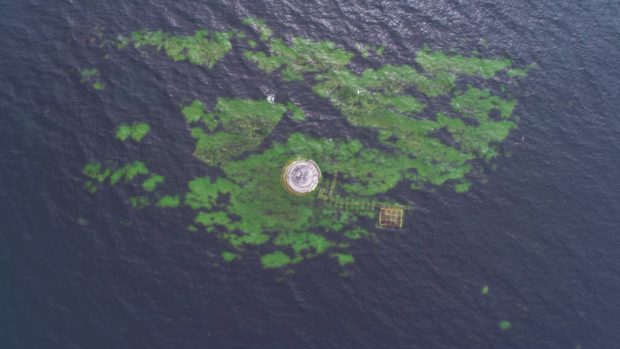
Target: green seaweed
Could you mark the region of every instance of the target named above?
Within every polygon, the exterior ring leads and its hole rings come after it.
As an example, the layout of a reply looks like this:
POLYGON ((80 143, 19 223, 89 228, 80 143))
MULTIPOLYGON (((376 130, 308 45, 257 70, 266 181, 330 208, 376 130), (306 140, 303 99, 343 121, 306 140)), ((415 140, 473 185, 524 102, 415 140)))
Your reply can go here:
POLYGON ((345 232, 345 236, 350 239, 353 240, 358 240, 362 238, 368 237, 372 234, 365 229, 361 228, 355 228, 345 232))
POLYGON ((242 22, 243 24, 251 26, 255 31, 259 32, 260 36, 260 40, 264 41, 269 39, 273 33, 273 32, 266 24, 265 20, 253 17, 247 17, 249 18, 245 18, 242 22))
POLYGON ((488 285, 484 285, 481 289, 481 294, 483 295, 487 295, 489 292, 489 287, 488 285))
POLYGON ((134 162, 127 165, 125 169, 124 177, 125 182, 127 183, 133 180, 136 176, 141 175, 146 175, 150 172, 149 171, 143 162, 138 161, 134 161, 134 162))
MULTIPOLYGON (((257 101, 253 100, 219 98, 213 113, 200 114, 203 120, 207 114, 210 119, 217 120, 219 131, 207 133, 202 126, 197 126, 191 129, 191 135, 197 141, 194 156, 208 164, 217 164, 234 159, 246 152, 256 149, 270 133, 283 116, 286 110, 285 106, 278 104, 274 104, 264 100, 257 101)), ((194 101, 190 106, 184 107, 183 112, 187 121, 193 122, 199 113, 197 108, 202 108, 202 104, 194 101)), ((207 131, 213 129, 207 126, 207 131)))
POLYGON ((368 58, 370 57, 370 48, 369 46, 362 43, 356 43, 355 46, 356 50, 359 52, 362 57, 367 59, 368 58))
POLYGON ((455 191, 458 193, 464 193, 468 191, 471 186, 471 183, 466 181, 464 182, 462 182, 455 185, 455 191))
POLYGON ((473 76, 477 75, 485 79, 489 79, 493 77, 499 72, 511 66, 513 62, 509 59, 488 59, 477 57, 467 57, 460 55, 449 55, 442 52, 431 51, 427 49, 423 49, 416 54, 416 62, 427 72, 435 75, 441 72, 446 72, 458 75, 473 76))
POLYGON ((83 170, 83 174, 88 177, 95 180, 100 183, 104 182, 111 174, 111 169, 103 169, 101 163, 89 163, 84 166, 83 170))
POLYGON ((117 49, 123 49, 127 47, 130 43, 130 38, 126 36, 122 35, 118 35, 116 39, 113 43, 117 49))
POLYGON ((499 328, 504 331, 510 329, 512 326, 510 322, 506 320, 503 320, 499 322, 498 325, 499 328))
POLYGON ((80 71, 81 78, 81 82, 83 83, 89 81, 91 78, 99 76, 100 74, 99 70, 96 68, 85 68, 80 71))
POLYGON ((144 122, 138 122, 140 123, 128 124, 122 124, 117 127, 116 132, 116 136, 118 140, 124 141, 130 139, 136 142, 140 142, 150 131, 151 129, 149 124, 144 122))
POLYGON ((261 262, 264 268, 279 268, 287 265, 291 263, 292 261, 290 257, 284 253, 280 251, 276 251, 268 254, 263 255, 261 258, 261 262))
POLYGON ((180 206, 180 200, 181 202, 179 195, 171 196, 172 195, 168 195, 161 197, 157 203, 157 207, 164 208, 176 208, 180 206))
POLYGON ((528 75, 529 71, 537 66, 535 64, 531 64, 524 68, 513 68, 509 69, 506 73, 508 77, 513 78, 522 78, 528 75))
POLYGON ((105 84, 99 81, 95 81, 92 86, 95 90, 100 91, 105 89, 105 84))
POLYGON ((131 33, 131 41, 136 49, 146 46, 154 47, 159 52, 162 48, 168 57, 175 62, 182 61, 188 61, 193 64, 200 65, 205 65, 210 69, 227 54, 233 48, 230 39, 235 35, 231 32, 225 32, 209 31, 205 29, 196 31, 192 36, 173 35, 160 30, 154 31, 144 30, 131 33))
MULTIPOLYGON (((181 106, 181 113, 195 142, 194 156, 214 170, 209 176, 193 178, 187 184, 186 192, 173 196, 164 196, 153 202, 159 208, 185 207, 193 211, 194 221, 187 230, 205 232, 227 243, 227 251, 222 252, 222 260, 233 261, 247 249, 260 245, 260 261, 264 268, 279 268, 327 253, 344 266, 356 260, 347 250, 354 241, 375 237, 374 232, 359 227, 359 221, 376 218, 378 207, 409 204, 377 200, 377 195, 386 195, 400 184, 407 183, 413 190, 423 190, 447 184, 459 193, 468 191, 472 185, 468 176, 482 161, 489 161, 500 154, 497 147, 518 123, 513 115, 516 104, 500 86, 501 93, 472 86, 461 91, 461 78, 475 76, 474 83, 493 78, 501 72, 515 78, 511 60, 449 54, 423 49, 415 55, 416 65, 387 65, 355 72, 348 66, 355 53, 349 52, 332 42, 293 36, 285 40, 276 36, 263 20, 250 18, 243 21, 257 32, 260 45, 238 32, 235 43, 240 43, 244 56, 266 74, 278 74, 283 80, 308 82, 314 92, 338 111, 351 128, 377 138, 364 144, 356 139, 327 139, 294 132, 286 137, 268 138, 285 115, 303 126, 308 120, 303 110, 290 100, 283 104, 240 98, 218 98, 210 111, 200 99, 181 106), (324 176, 317 193, 304 196, 290 195, 282 186, 280 175, 284 164, 298 158, 310 158, 318 163, 324 176), (438 112, 427 110, 427 101, 440 107, 438 112)), ((230 36, 220 36, 215 32, 200 31, 192 36, 176 36, 160 31, 140 31, 132 34, 131 43, 137 48, 148 46, 165 52, 173 60, 211 66, 230 50, 230 36)), ((106 170, 98 163, 87 164, 83 171, 91 184, 129 182, 138 176, 150 175, 144 163, 134 162, 106 170)), ((152 174, 141 182, 145 191, 153 191, 163 180, 163 176, 152 174)), ((133 139, 135 125, 120 125, 116 132, 119 139, 133 139)), ((145 195, 129 199, 132 206, 143 207, 152 203, 145 195)), ((370 60, 375 59, 369 46, 361 45, 357 50, 370 60)), ((380 47, 373 51, 381 55, 384 49, 380 47)), ((147 132, 138 132, 140 141, 147 132)))
POLYGON ((124 165, 113 170, 111 169, 106 169, 111 171, 109 178, 109 184, 113 185, 117 184, 120 180, 124 178, 125 183, 131 182, 136 176, 141 175, 146 175, 150 172, 143 162, 139 161, 135 161, 124 165))
POLYGON ((231 262, 235 260, 240 258, 241 256, 235 253, 227 251, 223 251, 221 254, 223 260, 227 262, 231 262))
POLYGON ((133 128, 131 136, 132 140, 139 142, 149 133, 151 129, 149 124, 142 122, 141 123, 137 123, 133 125, 133 128))
POLYGON ((93 194, 97 192, 98 190, 97 186, 92 182, 90 181, 86 181, 84 185, 84 187, 89 193, 93 194))
POLYGON ((262 70, 268 73, 271 73, 280 68, 284 68, 282 71, 282 76, 284 80, 291 81, 302 80, 305 73, 310 73, 325 72, 334 69, 341 69, 345 67, 353 57, 353 54, 339 47, 334 43, 329 41, 315 41, 301 37, 293 37, 288 44, 281 39, 272 37, 273 33, 266 25, 264 21, 250 18, 243 21, 247 24, 251 25, 255 30, 259 32, 261 41, 266 43, 270 50, 270 54, 258 51, 245 51, 244 56, 249 60, 255 63, 262 70))
POLYGON ((300 108, 295 104, 291 102, 287 103, 287 109, 291 112, 291 118, 296 121, 300 122, 305 120, 306 116, 303 110, 300 108))
POLYGON ((354 256, 350 255, 351 254, 336 253, 334 254, 332 254, 332 256, 337 258, 339 265, 344 266, 348 264, 350 264, 354 262, 354 256))
POLYGON ((527 76, 528 73, 526 69, 514 68, 507 70, 507 75, 512 78, 521 78, 527 76))
POLYGON ((141 209, 150 205, 150 201, 147 197, 143 196, 139 196, 135 197, 130 197, 129 200, 131 206, 136 209, 141 209))
POLYGON ((321 235, 309 233, 295 233, 287 232, 285 233, 281 233, 273 240, 273 244, 280 247, 285 246, 290 247, 294 252, 296 256, 296 259, 301 260, 305 254, 305 256, 312 256, 321 254, 334 244, 321 235))
POLYGON ((117 127, 116 132, 116 136, 118 140, 124 141, 128 139, 131 135, 133 129, 131 125, 126 124, 122 124, 117 127))
POLYGON ((162 176, 157 174, 152 174, 149 178, 144 181, 143 181, 142 185, 145 190, 150 192, 155 190, 156 186, 159 184, 163 183, 166 179, 162 176))
POLYGON ((100 71, 96 68, 85 68, 80 71, 80 83, 90 83, 94 90, 100 91, 105 89, 105 84, 99 81, 100 77, 100 71))

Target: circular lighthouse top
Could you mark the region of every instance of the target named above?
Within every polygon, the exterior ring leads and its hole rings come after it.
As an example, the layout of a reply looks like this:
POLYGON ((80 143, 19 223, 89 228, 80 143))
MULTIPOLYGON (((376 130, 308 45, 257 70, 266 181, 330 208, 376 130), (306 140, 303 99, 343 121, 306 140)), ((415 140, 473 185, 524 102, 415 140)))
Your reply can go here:
POLYGON ((317 187, 321 174, 319 167, 313 160, 296 160, 284 167, 282 173, 282 181, 285 188, 290 192, 296 194, 306 194, 311 192, 317 187))

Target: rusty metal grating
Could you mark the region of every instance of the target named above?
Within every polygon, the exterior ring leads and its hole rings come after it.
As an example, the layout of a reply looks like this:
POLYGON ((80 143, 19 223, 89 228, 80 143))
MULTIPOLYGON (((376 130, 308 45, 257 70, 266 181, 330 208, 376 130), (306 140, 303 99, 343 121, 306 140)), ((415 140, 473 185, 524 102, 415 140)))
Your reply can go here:
POLYGON ((381 207, 379 214, 379 226, 383 227, 394 228, 402 228, 403 224, 404 209, 397 207, 381 207))

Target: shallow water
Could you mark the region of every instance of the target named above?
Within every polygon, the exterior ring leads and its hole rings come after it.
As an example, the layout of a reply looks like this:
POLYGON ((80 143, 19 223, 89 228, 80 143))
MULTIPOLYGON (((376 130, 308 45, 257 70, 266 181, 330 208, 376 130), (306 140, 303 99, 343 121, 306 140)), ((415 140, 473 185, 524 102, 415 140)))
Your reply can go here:
MULTIPOLYGON (((578 4, 496 1, 370 2, 250 2, 131 1, 48 2, 29 0, 0 3, 0 116, 0 211, 1 341, 8 348, 169 348, 576 348, 614 348, 620 340, 616 324, 620 321, 618 237, 620 202, 617 100, 620 23, 620 4, 595 0, 578 4), (351 49, 355 42, 386 45, 386 62, 413 64, 413 53, 424 45, 440 50, 475 51, 537 66, 522 83, 517 111, 521 121, 502 148, 512 156, 495 160, 496 170, 487 169, 465 196, 444 189, 411 197, 423 210, 410 217, 402 232, 356 246, 356 262, 344 277, 333 261, 322 257, 299 265, 292 276, 266 271, 249 260, 219 265, 217 242, 186 231, 184 223, 193 218, 190 212, 171 215, 134 210, 122 204, 126 191, 100 191, 95 200, 81 188, 81 167, 92 158, 115 156, 122 162, 128 152, 147 159, 157 168, 178 168, 178 176, 165 178, 180 186, 203 171, 201 164, 192 158, 184 123, 175 121, 179 101, 220 96, 263 98, 270 93, 303 98, 319 119, 329 119, 334 111, 321 100, 265 75, 255 80, 256 71, 234 56, 211 70, 150 58, 147 64, 134 53, 123 51, 108 57, 96 45, 97 27, 108 36, 150 27, 189 32, 201 27, 220 28, 240 27, 242 18, 250 15, 265 18, 276 32, 331 40, 351 49), (130 115, 147 116, 159 138, 144 141, 148 148, 115 142, 113 129, 130 115), (103 93, 94 93, 79 82, 80 69, 97 66, 109 88, 103 93), (513 326, 504 332, 497 325, 507 319, 513 326), (488 296, 480 295, 484 285, 490 286, 488 296)), ((307 131, 340 134, 347 129, 336 120, 329 131, 310 126, 307 131)))

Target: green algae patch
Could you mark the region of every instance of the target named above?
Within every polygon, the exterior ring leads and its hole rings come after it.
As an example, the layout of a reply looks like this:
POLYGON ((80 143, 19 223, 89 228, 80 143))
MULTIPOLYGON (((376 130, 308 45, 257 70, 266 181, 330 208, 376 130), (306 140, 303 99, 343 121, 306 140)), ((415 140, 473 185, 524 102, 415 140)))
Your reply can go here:
POLYGON ((89 193, 93 194, 97 192, 98 190, 97 186, 92 182, 90 181, 86 181, 84 185, 84 187, 89 193))
POLYGON ((141 175, 146 175, 150 172, 149 171, 143 162, 139 161, 133 161, 135 162, 129 164, 125 166, 124 175, 124 179, 126 183, 127 183, 133 180, 136 176, 141 175))
POLYGON ((509 69, 506 73, 508 77, 513 78, 523 78, 527 76, 530 70, 536 67, 536 65, 535 64, 531 64, 524 68, 513 68, 509 69))
POLYGON ((139 142, 149 133, 151 129, 149 124, 142 122, 141 123, 137 123, 133 125, 133 131, 132 129, 131 139, 137 142, 139 142))
POLYGON ((143 162, 139 161, 135 161, 121 166, 104 167, 101 163, 95 162, 87 163, 82 170, 82 174, 89 179, 84 185, 84 188, 91 193, 96 193, 99 189, 96 183, 101 186, 107 183, 111 185, 115 185, 122 180, 126 183, 133 181, 137 177, 147 175, 149 174, 149 170, 143 162))
POLYGON ((362 228, 355 228, 345 232, 345 236, 350 239, 353 240, 359 240, 359 239, 368 237, 372 234, 367 230, 362 228))
POLYGON ((98 81, 94 83, 93 82, 92 86, 95 90, 100 91, 105 89, 105 84, 104 84, 101 82, 98 81))
POLYGON ((166 179, 162 176, 157 174, 153 174, 141 184, 146 191, 150 192, 154 191, 157 186, 157 185, 162 184, 165 180, 166 179))
POLYGON ((346 66, 355 54, 338 47, 335 43, 328 41, 315 41, 301 37, 293 37, 290 42, 286 42, 280 38, 273 38, 273 33, 263 21, 251 18, 247 18, 244 23, 251 25, 259 33, 261 41, 265 42, 270 50, 269 54, 259 51, 245 51, 244 56, 249 60, 256 64, 259 68, 267 73, 271 73, 279 69, 284 80, 289 81, 302 80, 305 73, 311 73, 324 72, 333 69, 340 69, 346 66))
POLYGON ((290 102, 288 103, 287 104, 287 108, 288 110, 291 114, 291 118, 296 121, 300 122, 305 120, 306 118, 304 111, 295 104, 291 102, 290 102))
POLYGON ((331 255, 336 258, 340 266, 344 266, 350 264, 354 262, 354 256, 353 256, 349 254, 336 253, 331 255))
POLYGON ((263 19, 252 17, 247 18, 243 19, 242 23, 251 26, 254 30, 258 32, 260 36, 260 40, 265 41, 269 39, 273 33, 273 32, 266 24, 265 20, 263 19))
POLYGON ((481 289, 481 294, 483 295, 487 295, 489 292, 489 287, 488 285, 484 285, 481 289))
MULTIPOLYGON (((459 114, 455 119, 441 112, 434 120, 427 117, 419 117, 424 111, 425 105, 415 98, 406 94, 407 88, 417 88, 430 97, 445 94, 453 89, 456 77, 445 81, 428 79, 409 66, 386 66, 377 70, 369 69, 359 75, 347 70, 335 71, 317 76, 319 83, 312 88, 318 95, 327 99, 338 109, 353 126, 367 128, 379 131, 379 140, 386 146, 394 149, 400 156, 395 157, 399 163, 393 165, 391 174, 385 173, 394 185, 404 178, 410 180, 413 188, 421 188, 429 184, 438 186, 448 181, 461 181, 454 189, 460 192, 468 191, 469 187, 462 180, 473 168, 470 162, 478 157, 488 161, 498 155, 494 145, 504 140, 516 125, 511 115, 517 102, 492 95, 489 90, 482 90, 471 87, 463 93, 455 96, 451 101, 452 112, 459 114), (454 144, 437 136, 441 130, 447 130, 454 144), (475 119, 479 125, 471 126, 464 119, 475 119), (495 111, 499 115, 500 121, 490 117, 495 111)), ((385 172, 377 167, 379 173, 385 172)))
POLYGON ((469 182, 462 182, 455 185, 455 191, 458 193, 464 193, 468 191, 471 186, 471 183, 469 182))
POLYGON ((294 252, 297 258, 301 259, 304 255, 309 256, 319 255, 334 244, 321 235, 310 233, 281 233, 273 241, 274 245, 283 247, 284 246, 290 247, 294 252))
POLYGON ((119 126, 118 126, 116 130, 116 138, 122 141, 128 140, 132 133, 132 125, 123 124, 119 126))
POLYGON ((514 68, 507 71, 507 75, 512 78, 521 78, 527 76, 528 72, 526 69, 514 68))
POLYGON ((510 322, 506 320, 503 320, 499 322, 498 325, 499 328, 504 331, 510 329, 512 326, 510 322))
POLYGON ((96 68, 85 68, 80 71, 80 83, 90 83, 91 87, 96 90, 100 91, 105 89, 105 84, 99 81, 100 77, 100 71, 96 68))
POLYGON ((217 226, 227 227, 231 226, 232 222, 229 216, 224 212, 219 211, 213 212, 209 212, 203 211, 198 213, 195 219, 195 223, 204 226, 207 232, 213 232, 217 226))
POLYGON ((261 257, 261 262, 264 268, 279 268, 287 265, 292 262, 291 258, 286 254, 280 251, 277 251, 272 253, 266 254, 261 257))
POLYGON ((101 183, 105 181, 109 177, 112 172, 110 168, 106 169, 99 163, 89 163, 84 166, 83 171, 84 175, 101 183))
POLYGON ((95 77, 98 77, 100 74, 99 70, 95 68, 85 68, 80 71, 81 81, 83 83, 87 82, 91 79, 95 77))
MULTIPOLYGON (((355 262, 348 250, 357 240, 375 238, 379 232, 360 228, 360 223, 377 219, 379 207, 396 206, 414 209, 414 204, 384 200, 400 185, 408 185, 414 190, 432 190, 445 184, 462 194, 471 188, 470 173, 500 154, 498 147, 519 121, 513 115, 516 104, 499 80, 484 82, 501 74, 505 80, 516 76, 510 60, 450 54, 423 49, 415 55, 415 65, 379 65, 377 60, 384 50, 359 43, 355 52, 350 52, 332 42, 298 37, 277 37, 262 19, 249 18, 243 21, 256 31, 251 35, 200 31, 188 36, 177 36, 161 31, 141 31, 122 41, 122 46, 163 50, 170 59, 211 67, 230 51, 233 43, 238 44, 244 58, 266 74, 288 81, 304 81, 299 86, 311 86, 312 91, 337 111, 334 116, 358 134, 370 135, 364 141, 339 138, 329 139, 296 132, 270 137, 278 125, 305 127, 323 120, 313 120, 292 100, 282 104, 244 98, 222 97, 209 101, 194 100, 180 106, 180 112, 194 141, 194 157, 203 163, 205 170, 201 176, 189 179, 177 196, 133 196, 129 203, 135 207, 177 208, 191 210, 193 219, 188 229, 221 240, 226 246, 220 254, 224 261, 231 262, 250 249, 260 250, 260 263, 265 268, 281 268, 323 255, 332 256, 342 267, 355 262), (281 184, 281 172, 284 165, 298 158, 312 159, 319 164, 323 176, 315 193, 304 196, 290 195, 281 184), (364 58, 355 62, 355 72, 350 59, 361 54, 364 58)), ((154 191, 164 180, 163 176, 150 172, 143 163, 138 161, 108 168, 96 163, 87 164, 83 171, 92 187, 141 179, 144 192, 154 191)), ((134 124, 117 128, 117 139, 134 140, 134 124)))
POLYGON ((320 76, 323 81, 314 87, 315 93, 330 100, 335 107, 340 110, 350 123, 355 126, 379 130, 380 140, 384 145, 395 149, 401 156, 393 156, 393 163, 390 156, 381 154, 384 166, 373 169, 375 176, 385 175, 384 179, 389 180, 389 186, 376 189, 385 192, 405 178, 411 180, 416 188, 428 183, 438 186, 449 180, 460 179, 472 169, 468 163, 474 156, 442 142, 433 135, 443 126, 432 120, 411 117, 422 112, 425 106, 414 97, 403 95, 403 91, 409 84, 400 84, 392 85, 394 81, 390 76, 395 76, 393 67, 383 70, 367 70, 360 76, 348 71, 331 72, 320 76))
POLYGON ((122 124, 117 127, 116 132, 116 136, 118 140, 125 141, 130 139, 136 142, 140 142, 150 131, 151 129, 149 124, 144 122, 138 122, 140 123, 128 124, 122 124))
POLYGON ((315 139, 301 135, 292 135, 286 145, 276 143, 261 153, 251 155, 243 159, 225 162, 221 167, 226 177, 213 180, 208 177, 197 178, 189 182, 189 191, 185 197, 185 204, 197 211, 196 222, 210 233, 215 233, 236 248, 270 243, 281 251, 288 250, 294 256, 293 263, 317 256, 332 248, 337 247, 335 243, 322 234, 308 232, 312 227, 320 225, 323 229, 337 231, 343 229, 346 224, 355 222, 356 217, 343 214, 338 218, 338 212, 315 207, 312 203, 315 199, 311 196, 302 197, 291 195, 283 189, 280 179, 280 174, 283 164, 296 156, 308 156, 316 159, 327 169, 350 157, 349 152, 361 151, 361 145, 338 144, 328 140, 315 139), (220 203, 224 196, 229 201, 225 206, 220 203))
POLYGON ((142 196, 138 196, 136 197, 130 197, 129 200, 131 206, 136 209, 141 209, 146 207, 150 205, 150 201, 148 197, 142 196))
POLYGON ((446 72, 459 75, 472 76, 476 75, 486 79, 492 78, 499 72, 512 66, 512 61, 508 59, 488 59, 477 57, 467 57, 460 55, 449 55, 442 52, 437 52, 424 49, 420 51, 416 54, 416 61, 425 71, 435 75, 442 72, 446 72))
POLYGON ((235 253, 227 251, 223 251, 221 254, 223 260, 227 262, 231 262, 237 259, 241 258, 241 256, 235 253))
MULTIPOLYGON (((109 180, 109 184, 116 185, 122 178, 126 184, 127 183, 131 182, 136 176, 141 175, 148 175, 149 171, 145 164, 140 161, 135 161, 116 168, 109 168, 104 171, 110 171, 109 180)), ((108 176, 105 177, 108 178, 108 176)))
POLYGON ((114 41, 113 39, 113 45, 118 49, 123 49, 130 45, 130 38, 126 36, 122 35, 118 35, 114 41))
POLYGON ((191 135, 197 141, 194 156, 208 164, 219 164, 236 158, 248 151, 256 149, 271 132, 284 115, 286 107, 280 104, 270 103, 264 100, 229 99, 219 98, 212 114, 199 109, 205 108, 201 102, 194 102, 190 105, 182 109, 185 118, 191 122, 194 120, 208 118, 218 125, 218 129, 211 133, 212 128, 207 125, 207 131, 202 125, 191 128, 191 135))
POLYGON ((356 43, 355 46, 356 50, 359 52, 362 57, 367 59, 368 58, 370 57, 370 48, 369 46, 362 43, 356 43))
POLYGON ((463 93, 454 97, 451 102, 452 109, 456 111, 474 118, 479 122, 483 122, 489 120, 489 113, 493 110, 497 110, 501 119, 508 119, 512 114, 516 105, 516 100, 506 100, 491 94, 490 90, 486 89, 479 89, 469 86, 467 90, 463 93))
POLYGON ((230 32, 225 32, 209 31, 205 29, 196 31, 193 35, 184 36, 180 35, 175 35, 160 30, 156 31, 144 30, 131 33, 131 41, 135 48, 141 48, 146 46, 153 47, 158 51, 164 50, 168 58, 176 62, 181 61, 188 61, 193 64, 200 65, 205 65, 211 68, 227 54, 232 48, 231 39, 234 34, 230 32))
POLYGON ((176 208, 180 206, 180 201, 181 203, 180 196, 178 195, 173 196, 169 195, 168 195, 161 197, 157 203, 157 207, 162 208, 176 208))

